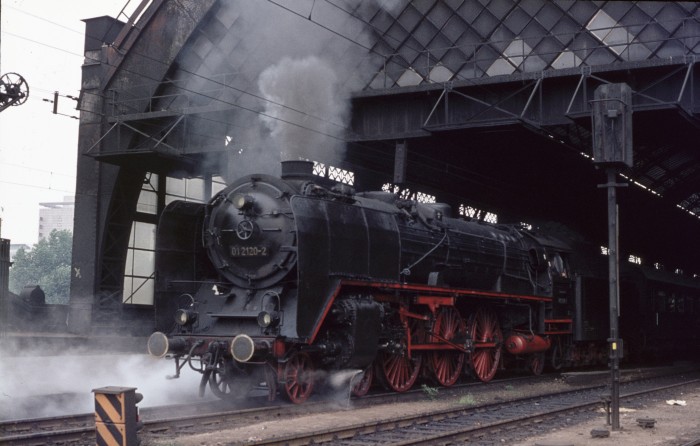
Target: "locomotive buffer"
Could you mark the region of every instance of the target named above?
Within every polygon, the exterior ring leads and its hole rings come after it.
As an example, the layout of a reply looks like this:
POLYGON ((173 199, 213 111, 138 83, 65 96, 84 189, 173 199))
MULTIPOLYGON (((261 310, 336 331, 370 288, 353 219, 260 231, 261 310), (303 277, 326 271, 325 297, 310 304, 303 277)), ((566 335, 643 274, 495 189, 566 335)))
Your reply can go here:
POLYGON ((612 430, 620 430, 619 413, 619 385, 620 381, 619 360, 622 356, 622 341, 619 337, 618 320, 620 312, 619 303, 619 284, 618 215, 616 191, 617 186, 627 186, 615 182, 620 169, 633 166, 632 125, 632 97, 631 88, 625 83, 601 85, 595 90, 592 115, 593 125, 593 149, 594 163, 606 169, 607 183, 599 186, 607 189, 608 223, 609 297, 610 336, 608 340, 610 347, 612 430))

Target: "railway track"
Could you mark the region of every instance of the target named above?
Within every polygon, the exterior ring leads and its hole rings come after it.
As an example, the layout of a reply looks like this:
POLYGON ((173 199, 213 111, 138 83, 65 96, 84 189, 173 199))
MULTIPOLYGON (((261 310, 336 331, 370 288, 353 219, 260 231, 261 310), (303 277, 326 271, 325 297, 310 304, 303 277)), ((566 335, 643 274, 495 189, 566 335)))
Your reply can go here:
MULTIPOLYGON (((264 413, 268 414, 278 412, 293 416, 293 410, 300 406, 272 406, 268 405, 247 409, 227 409, 227 404, 219 401, 198 403, 174 406, 140 409, 140 417, 144 425, 142 433, 172 432, 186 434, 195 422, 199 429, 215 429, 224 423, 230 426, 238 426, 255 419, 264 413)), ((0 422, 0 445, 76 445, 95 444, 95 413, 6 421, 0 422)))
MULTIPOLYGON (((245 427, 266 420, 279 420, 292 419, 298 416, 342 410, 348 406, 348 400, 344 403, 321 401, 300 405, 276 405, 266 404, 246 409, 233 409, 219 402, 199 403, 174 407, 141 409, 141 418, 145 426, 138 436, 149 439, 176 438, 193 434, 245 427)), ((269 440, 252 441, 248 439, 240 444, 299 444, 318 443, 331 440, 336 444, 361 444, 365 441, 371 441, 367 435, 401 435, 401 429, 408 429, 407 434, 415 440, 416 427, 424 431, 435 423, 443 423, 437 430, 446 430, 444 426, 466 424, 460 417, 466 417, 481 424, 480 429, 507 428, 505 423, 498 421, 491 425, 487 419, 498 411, 497 419, 516 418, 505 413, 519 413, 516 404, 531 407, 534 403, 542 407, 548 401, 562 400, 562 393, 554 394, 463 409, 456 411, 441 411, 410 417, 397 418, 374 423, 351 426, 340 429, 321 431, 308 435, 280 437, 269 440), (358 435, 363 436, 361 442, 357 442, 358 435)), ((70 416, 0 422, 0 445, 32 445, 43 444, 80 445, 94 443, 94 413, 70 416)), ((370 408, 377 405, 426 400, 426 390, 417 390, 402 394, 378 394, 351 401, 353 409, 370 408)), ((539 379, 553 379, 545 377, 520 377, 496 381, 487 387, 479 383, 472 383, 448 389, 452 396, 472 391, 487 392, 497 386, 508 388, 539 379)), ((596 401, 589 401, 586 406, 601 405, 600 395, 605 386, 598 385, 575 389, 567 394, 574 395, 587 392, 596 401)), ((560 411, 573 410, 566 404, 560 411)), ((464 435, 479 435, 477 430, 464 435)), ((543 411, 538 417, 547 416, 543 411)), ((384 443, 384 439, 378 439, 380 444, 384 443)), ((423 444, 405 442, 400 444, 423 444)), ((626 386, 639 385, 631 383, 626 386)))
MULTIPOLYGON (((315 398, 303 405, 273 405, 260 398, 245 403, 247 408, 220 400, 192 403, 165 407, 139 408, 140 417, 145 426, 139 435, 153 436, 166 435, 175 437, 192 433, 196 425, 198 431, 212 431, 223 428, 230 429, 273 417, 281 419, 306 414, 338 410, 338 405, 350 405, 349 394, 343 393, 340 399, 336 398, 331 402, 315 398)), ((72 415, 0 421, 0 445, 35 445, 42 444, 81 445, 92 442, 95 436, 94 412, 72 415)), ((425 398, 425 392, 418 388, 405 393, 374 393, 359 399, 352 399, 352 407, 365 407, 378 404, 421 400, 425 398)), ((516 385, 520 382, 528 382, 551 379, 546 377, 521 376, 494 380, 493 385, 516 385)), ((482 386, 477 382, 455 385, 450 391, 458 392, 462 389, 467 389, 482 386)), ((52 401, 56 398, 63 400, 62 395, 45 397, 52 401)))
MULTIPOLYGON (((327 443, 350 446, 376 444, 399 446, 418 445, 446 445, 467 442, 471 444, 495 444, 494 437, 507 444, 521 436, 523 427, 536 425, 540 430, 549 424, 555 427, 560 426, 573 415, 584 412, 591 413, 591 409, 602 406, 600 387, 588 388, 556 393, 485 405, 473 408, 451 409, 412 416, 404 416, 318 432, 291 435, 254 441, 233 442, 227 443, 231 445, 242 444, 259 446, 284 445, 288 446, 327 443)), ((682 379, 674 383, 661 385, 651 382, 629 384, 620 400, 627 401, 658 392, 662 392, 700 383, 700 378, 682 379)), ((700 438, 687 443, 688 446, 700 444, 700 438)))

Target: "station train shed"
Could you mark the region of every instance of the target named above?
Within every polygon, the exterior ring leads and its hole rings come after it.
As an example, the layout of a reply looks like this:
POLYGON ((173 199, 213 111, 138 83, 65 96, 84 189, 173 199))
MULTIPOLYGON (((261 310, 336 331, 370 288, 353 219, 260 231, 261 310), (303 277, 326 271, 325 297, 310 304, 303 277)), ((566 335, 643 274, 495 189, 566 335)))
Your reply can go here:
POLYGON ((626 82, 632 90, 634 164, 617 179, 630 185, 620 192, 621 253, 626 258, 693 277, 700 273, 700 136, 700 4, 693 2, 454 0, 431 0, 383 2, 323 1, 150 0, 117 17, 87 18, 83 72, 73 257, 69 330, 80 335, 104 330, 146 335, 153 326, 154 242, 160 213, 172 199, 205 201, 238 175, 254 172, 277 173, 279 158, 315 160, 315 173, 347 183, 359 191, 384 188, 414 199, 449 203, 456 214, 498 222, 559 222, 604 247, 607 240, 605 191, 596 186, 606 181, 591 159, 593 94, 599 85, 626 82), (312 102, 326 93, 332 103, 312 102))

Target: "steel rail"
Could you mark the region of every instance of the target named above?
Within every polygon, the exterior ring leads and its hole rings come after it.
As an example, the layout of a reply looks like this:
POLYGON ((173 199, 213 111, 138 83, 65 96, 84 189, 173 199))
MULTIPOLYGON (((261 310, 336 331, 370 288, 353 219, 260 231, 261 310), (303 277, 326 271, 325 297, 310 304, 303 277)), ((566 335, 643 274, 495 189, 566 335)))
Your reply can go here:
MULTIPOLYGON (((273 413, 281 419, 302 414, 320 413, 338 409, 338 402, 319 401, 298 405, 275 405, 263 404, 259 407, 231 410, 221 410, 205 413, 198 411, 195 415, 163 416, 158 411, 173 411, 172 407, 147 408, 141 409, 141 417, 144 426, 139 435, 145 434, 159 436, 165 433, 169 436, 186 435, 193 426, 206 431, 237 428, 267 418, 273 413)), ((94 439, 95 432, 94 421, 94 413, 24 420, 15 420, 0 422, 0 445, 19 445, 56 443, 67 444, 83 444, 94 439)), ((497 406, 480 406, 476 407, 447 410, 424 415, 424 422, 417 417, 407 419, 399 417, 386 421, 384 426, 360 426, 336 431, 318 432, 313 441, 319 442, 326 438, 342 438, 357 434, 389 429, 459 416, 457 412, 484 411, 497 406)), ((369 407, 384 403, 425 400, 425 392, 419 388, 403 393, 383 393, 352 400, 353 408, 369 407)), ((556 395, 604 389, 606 384, 581 387, 562 393, 556 392, 521 399, 524 401, 549 397, 556 395)), ((290 436, 270 442, 249 443, 254 445, 281 444, 308 444, 312 439, 312 435, 305 439, 290 436)), ((547 377, 520 376, 492 381, 491 385, 526 382, 547 377)), ((452 386, 450 390, 467 389, 471 387, 484 387, 482 382, 471 382, 465 384, 452 386)), ((513 399, 501 405, 509 405, 521 400, 513 399)), ((643 375, 641 379, 651 379, 658 378, 643 375)), ((178 405, 183 407, 192 405, 178 405)), ((350 401, 348 393, 348 405, 350 401)))
MULTIPOLYGON (((140 434, 158 434, 193 425, 213 427, 225 423, 227 429, 242 425, 248 420, 258 420, 276 412, 280 417, 297 415, 301 413, 323 412, 337 409, 337 403, 322 401, 310 401, 303 405, 272 405, 265 403, 255 407, 211 411, 207 405, 212 403, 195 403, 165 407, 140 408, 140 416, 144 426, 140 434), (162 416, 161 412, 172 413, 173 410, 184 412, 197 412, 193 415, 188 413, 177 416, 162 416), (189 410, 193 406, 202 407, 195 411, 189 410)), ((0 421, 0 445, 11 445, 38 444, 62 442, 67 443, 86 440, 86 436, 94 436, 95 428, 95 413, 84 413, 71 415, 17 420, 0 421)), ((379 393, 352 400, 353 407, 366 407, 382 403, 401 402, 423 399, 426 393, 419 388, 402 393, 379 393)), ((498 379, 490 383, 494 385, 510 384, 548 378, 544 375, 540 377, 524 376, 498 379)), ((452 390, 482 386, 482 382, 470 382, 451 386, 452 390)), ((348 391, 348 405, 351 399, 348 391)), ((215 400, 214 404, 223 402, 215 400)))
MULTIPOLYGON (((575 404, 565 407, 544 412, 540 412, 533 415, 525 415, 521 417, 508 420, 498 421, 483 426, 461 429, 456 429, 452 432, 437 434, 429 437, 396 443, 391 446, 399 446, 435 444, 442 444, 448 440, 453 441, 457 441, 467 439, 484 433, 491 432, 500 431, 507 428, 524 425, 536 420, 556 418, 600 406, 601 401, 594 401, 580 404, 575 404)), ((689 381, 631 393, 619 396, 622 399, 630 399, 696 383, 700 382, 700 378, 689 381)), ((532 398, 535 400, 541 398, 532 398)))
MULTIPOLYGON (((589 388, 529 397, 470 408, 448 409, 424 414, 407 416, 329 429, 312 433, 296 434, 245 442, 248 446, 295 445, 304 445, 331 442, 335 445, 350 444, 359 444, 366 441, 375 444, 389 444, 396 446, 444 444, 450 444, 456 441, 471 439, 491 433, 549 418, 583 411, 603 404, 599 398, 578 404, 571 404, 551 410, 544 410, 537 413, 507 418, 490 422, 478 421, 477 426, 466 426, 461 422, 455 422, 458 418, 484 414, 488 415, 500 409, 509 408, 517 403, 522 404, 536 401, 540 401, 544 398, 559 397, 606 387, 607 386, 595 386, 589 388), (423 426, 429 432, 431 424, 436 424, 443 421, 449 425, 442 429, 435 428, 439 433, 421 435, 420 430, 415 426, 423 426), (393 440, 361 437, 363 435, 382 435, 391 432, 393 440), (403 428, 409 428, 411 433, 406 433, 406 439, 396 439, 402 435, 398 431, 403 428)), ((692 384, 700 383, 700 379, 692 379, 676 383, 625 394, 620 398, 629 399, 692 384)))

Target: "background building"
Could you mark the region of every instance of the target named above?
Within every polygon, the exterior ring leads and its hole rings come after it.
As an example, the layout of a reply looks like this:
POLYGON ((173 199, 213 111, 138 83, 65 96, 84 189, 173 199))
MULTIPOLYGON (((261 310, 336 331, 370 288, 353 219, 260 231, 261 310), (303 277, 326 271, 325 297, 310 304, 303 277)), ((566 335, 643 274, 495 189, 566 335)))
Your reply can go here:
POLYGON ((73 231, 74 213, 74 202, 73 197, 64 197, 64 202, 52 202, 38 203, 41 207, 39 211, 39 225, 38 234, 39 240, 48 237, 53 230, 64 230, 73 231))

